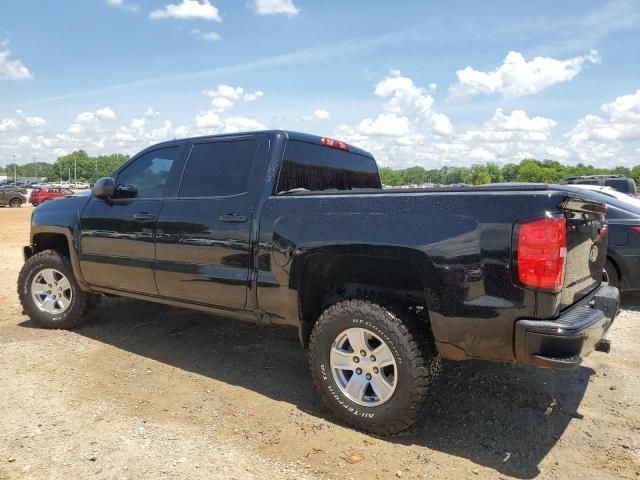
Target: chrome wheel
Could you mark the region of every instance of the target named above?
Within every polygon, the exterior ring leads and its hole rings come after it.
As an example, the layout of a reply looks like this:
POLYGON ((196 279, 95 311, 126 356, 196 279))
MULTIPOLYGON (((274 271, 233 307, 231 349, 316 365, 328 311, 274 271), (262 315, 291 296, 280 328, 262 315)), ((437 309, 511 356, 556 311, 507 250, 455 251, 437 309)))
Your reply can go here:
POLYGON ((16 208, 21 206, 22 202, 19 198, 12 198, 9 202, 9 206, 13 208, 16 208))
POLYGON ((71 305, 72 297, 72 289, 69 281, 64 274, 57 270, 50 268, 46 268, 36 274, 31 284, 31 295, 37 307, 42 311, 51 314, 58 314, 64 312, 71 305))
POLYGON ((397 366, 390 348, 380 337, 368 330, 361 328, 349 328, 338 335, 332 345, 330 355, 330 364, 334 380, 344 395, 357 404, 370 407, 382 405, 392 397, 397 384, 397 366))

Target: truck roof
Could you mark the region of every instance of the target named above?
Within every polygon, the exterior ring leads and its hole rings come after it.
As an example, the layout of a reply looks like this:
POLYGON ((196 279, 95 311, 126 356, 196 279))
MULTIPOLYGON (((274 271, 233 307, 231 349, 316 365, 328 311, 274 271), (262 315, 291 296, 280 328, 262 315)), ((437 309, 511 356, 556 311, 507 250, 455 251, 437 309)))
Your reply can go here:
MULTIPOLYGON (((157 144, 155 146, 165 143, 180 141, 185 141, 220 138, 238 135, 265 134, 271 136, 276 136, 281 135, 288 139, 321 145, 322 138, 330 138, 305 133, 288 130, 272 129, 274 130, 264 130, 241 132, 228 133, 211 135, 197 136, 193 137, 179 138, 157 144)), ((355 146, 349 144, 349 151, 353 153, 371 158, 374 158, 371 153, 355 146)))

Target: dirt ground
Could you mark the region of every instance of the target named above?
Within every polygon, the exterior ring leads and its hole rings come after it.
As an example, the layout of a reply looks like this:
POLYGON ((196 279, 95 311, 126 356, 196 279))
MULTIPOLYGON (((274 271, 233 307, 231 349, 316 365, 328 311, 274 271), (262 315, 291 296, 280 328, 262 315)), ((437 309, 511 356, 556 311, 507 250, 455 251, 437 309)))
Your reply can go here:
POLYGON ((640 479, 640 296, 624 296, 623 311, 610 330, 611 354, 594 353, 579 370, 564 372, 481 362, 447 363, 417 426, 407 433, 383 440, 341 426, 317 400, 295 330, 242 323, 199 313, 125 299, 106 299, 98 313, 75 331, 38 330, 21 312, 16 293, 16 279, 22 263, 21 247, 28 242, 29 206, 18 209, 0 208, 0 394, 0 479, 322 478, 477 478, 640 479))

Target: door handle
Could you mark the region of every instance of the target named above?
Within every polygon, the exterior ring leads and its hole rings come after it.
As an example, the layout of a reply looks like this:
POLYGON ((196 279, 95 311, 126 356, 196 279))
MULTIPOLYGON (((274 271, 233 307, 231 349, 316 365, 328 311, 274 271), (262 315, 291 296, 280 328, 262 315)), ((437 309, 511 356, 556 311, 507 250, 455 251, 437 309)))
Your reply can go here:
POLYGON ((220 215, 219 220, 225 223, 245 223, 249 220, 246 216, 242 216, 237 214, 228 214, 224 215, 220 215))
POLYGON ((152 222, 156 220, 156 217, 152 214, 144 212, 140 212, 133 215, 133 217, 134 221, 142 223, 147 223, 152 222))

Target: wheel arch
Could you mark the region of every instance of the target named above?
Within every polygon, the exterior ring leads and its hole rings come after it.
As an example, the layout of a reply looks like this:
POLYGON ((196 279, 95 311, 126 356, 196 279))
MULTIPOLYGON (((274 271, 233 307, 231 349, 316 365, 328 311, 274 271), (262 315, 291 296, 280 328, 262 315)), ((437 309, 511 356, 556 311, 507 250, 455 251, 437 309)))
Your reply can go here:
POLYGON ((618 276, 618 288, 622 291, 630 289, 629 280, 625 273, 621 267, 621 263, 616 257, 615 253, 612 253, 609 248, 606 259, 609 263, 610 262, 615 269, 618 276))
POLYGON ((74 275, 81 289, 86 291, 90 291, 89 285, 85 282, 81 272, 77 247, 77 243, 69 229, 58 226, 53 226, 33 225, 31 232, 31 240, 30 245, 24 248, 24 254, 25 260, 29 258, 34 254, 49 249, 54 250, 61 254, 66 256, 70 260, 74 275))
POLYGON ((330 305, 346 299, 359 298, 385 304, 396 308, 412 310, 425 324, 429 323, 428 313, 433 293, 428 281, 432 263, 424 253, 405 247, 348 246, 326 247, 309 250, 294 256, 290 273, 290 287, 298 292, 299 337, 302 344, 306 349, 313 326, 324 309, 330 305))

